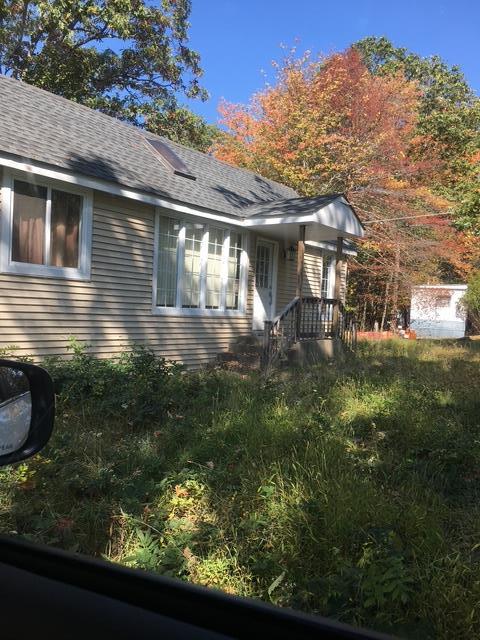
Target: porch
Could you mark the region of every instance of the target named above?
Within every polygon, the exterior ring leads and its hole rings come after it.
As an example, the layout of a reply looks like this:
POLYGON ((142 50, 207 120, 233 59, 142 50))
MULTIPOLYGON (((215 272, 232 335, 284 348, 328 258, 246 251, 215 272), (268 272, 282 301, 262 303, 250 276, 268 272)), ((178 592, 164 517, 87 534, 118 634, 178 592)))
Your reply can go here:
POLYGON ((262 338, 261 365, 266 368, 285 358, 295 345, 323 341, 339 341, 352 350, 356 342, 356 323, 353 314, 347 312, 344 306, 348 254, 356 254, 351 241, 363 236, 363 227, 345 196, 334 194, 312 198, 300 198, 256 205, 245 220, 245 225, 256 233, 253 320, 253 331, 262 338))

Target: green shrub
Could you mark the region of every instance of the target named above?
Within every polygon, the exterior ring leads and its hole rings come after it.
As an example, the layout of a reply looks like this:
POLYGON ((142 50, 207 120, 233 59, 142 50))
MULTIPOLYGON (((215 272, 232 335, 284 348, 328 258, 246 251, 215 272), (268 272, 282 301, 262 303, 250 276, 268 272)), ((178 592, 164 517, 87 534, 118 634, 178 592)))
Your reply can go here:
POLYGON ((47 358, 43 363, 54 379, 56 391, 64 405, 81 406, 84 414, 101 416, 105 419, 115 417, 133 424, 141 423, 150 418, 160 418, 175 406, 176 391, 182 367, 177 364, 156 356, 153 351, 142 345, 135 345, 128 351, 123 352, 118 359, 100 359, 88 353, 88 346, 71 337, 69 341, 69 349, 72 355, 70 359, 58 357, 47 358))
POLYGON ((474 330, 476 333, 480 333, 480 271, 472 276, 469 281, 467 290, 463 300, 468 312, 470 318, 471 318, 474 330))

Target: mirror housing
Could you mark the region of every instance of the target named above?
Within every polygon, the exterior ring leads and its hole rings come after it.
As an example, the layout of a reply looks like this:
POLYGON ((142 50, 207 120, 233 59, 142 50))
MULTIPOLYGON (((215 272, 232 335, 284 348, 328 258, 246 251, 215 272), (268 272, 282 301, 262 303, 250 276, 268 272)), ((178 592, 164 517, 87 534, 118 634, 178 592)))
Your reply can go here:
POLYGON ((22 372, 28 381, 31 404, 31 417, 28 432, 22 444, 17 449, 4 454, 0 454, 0 467, 21 461, 32 456, 43 448, 49 440, 53 429, 55 412, 55 405, 54 384, 48 372, 40 367, 32 364, 0 359, 0 368, 8 368, 18 372, 22 372))

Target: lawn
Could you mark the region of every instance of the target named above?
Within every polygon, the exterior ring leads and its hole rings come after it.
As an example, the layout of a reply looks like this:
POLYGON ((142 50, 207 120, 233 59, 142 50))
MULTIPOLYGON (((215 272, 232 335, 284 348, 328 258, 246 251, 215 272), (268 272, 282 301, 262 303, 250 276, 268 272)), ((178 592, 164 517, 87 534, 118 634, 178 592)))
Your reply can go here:
POLYGON ((31 461, 0 471, 0 529, 34 540, 214 587, 412 638, 468 638, 480 636, 480 343, 381 342, 360 344, 357 354, 338 364, 323 364, 300 371, 281 371, 269 377, 216 370, 187 374, 139 349, 115 363, 94 361, 76 343, 74 360, 67 364, 54 360, 48 363, 59 388, 56 430, 49 446, 31 461))

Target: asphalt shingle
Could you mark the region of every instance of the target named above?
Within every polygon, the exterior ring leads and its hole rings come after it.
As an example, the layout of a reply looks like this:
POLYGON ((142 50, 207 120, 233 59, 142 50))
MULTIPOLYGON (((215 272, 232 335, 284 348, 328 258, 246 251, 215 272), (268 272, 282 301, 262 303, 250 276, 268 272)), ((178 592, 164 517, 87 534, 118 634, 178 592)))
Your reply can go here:
POLYGON ((314 213, 332 202, 344 194, 335 193, 309 197, 297 197, 275 200, 267 202, 256 203, 245 207, 242 215, 247 218, 275 216, 295 212, 295 214, 306 215, 314 213))
POLYGON ((161 138, 180 158, 196 177, 194 181, 174 174, 164 165, 146 139, 156 136, 111 117, 22 82, 0 75, 0 150, 18 157, 44 163, 93 177, 99 178, 176 201, 232 215, 244 217, 244 208, 260 203, 297 198, 298 194, 292 189, 243 169, 233 167, 211 156, 161 138))

